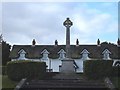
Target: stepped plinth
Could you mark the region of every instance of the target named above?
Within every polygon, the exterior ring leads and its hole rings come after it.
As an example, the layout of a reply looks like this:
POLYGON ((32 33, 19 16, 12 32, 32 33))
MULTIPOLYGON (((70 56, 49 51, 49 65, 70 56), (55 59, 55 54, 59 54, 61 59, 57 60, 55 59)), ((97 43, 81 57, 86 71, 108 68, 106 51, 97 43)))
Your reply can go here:
POLYGON ((58 74, 54 76, 53 75, 53 79, 58 80, 78 80, 83 81, 84 79, 84 78, 75 73, 60 73, 58 74))
POLYGON ((62 66, 60 68, 60 73, 53 77, 55 79, 80 79, 80 76, 76 74, 74 64, 74 60, 69 58, 66 58, 60 61, 62 61, 62 66))
POLYGON ((105 86, 104 82, 94 81, 90 81, 86 80, 88 81, 84 80, 85 81, 77 80, 31 80, 30 82, 26 82, 22 87, 20 90, 30 90, 28 89, 37 90, 77 90, 75 89, 80 90, 87 90, 85 89, 90 90, 110 90, 105 86))

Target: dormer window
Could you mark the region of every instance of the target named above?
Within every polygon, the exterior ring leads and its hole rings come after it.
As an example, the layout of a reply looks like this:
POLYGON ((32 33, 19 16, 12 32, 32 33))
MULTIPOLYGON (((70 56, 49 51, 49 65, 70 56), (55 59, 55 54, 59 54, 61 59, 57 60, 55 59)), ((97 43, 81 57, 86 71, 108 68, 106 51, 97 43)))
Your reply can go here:
POLYGON ((19 56, 18 60, 25 60, 26 58, 25 57, 26 53, 24 49, 22 49, 18 52, 19 56))
POLYGON ((103 54, 103 59, 106 60, 110 60, 109 54, 111 54, 111 52, 107 49, 105 49, 102 54, 103 54))
POLYGON ((48 60, 49 59, 48 56, 49 52, 45 49, 40 53, 43 54, 42 60, 48 60))
POLYGON ((120 60, 114 60, 112 67, 113 66, 120 66, 120 60))
POLYGON ((89 52, 85 49, 81 52, 82 56, 83 61, 84 60, 88 60, 90 58, 88 56, 89 52))
POLYGON ((62 49, 58 52, 59 56, 60 54, 59 59, 64 59, 65 58, 65 54, 66 52, 62 49))

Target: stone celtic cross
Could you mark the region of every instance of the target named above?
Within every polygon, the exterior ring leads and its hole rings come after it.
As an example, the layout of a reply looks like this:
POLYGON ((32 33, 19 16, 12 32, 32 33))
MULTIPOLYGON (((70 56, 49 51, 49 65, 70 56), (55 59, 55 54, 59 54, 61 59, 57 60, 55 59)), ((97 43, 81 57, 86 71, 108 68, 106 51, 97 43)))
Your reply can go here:
POLYGON ((69 18, 67 18, 63 23, 63 24, 66 28, 66 58, 71 58, 71 56, 70 53, 71 55, 70 50, 70 28, 73 24, 69 18))

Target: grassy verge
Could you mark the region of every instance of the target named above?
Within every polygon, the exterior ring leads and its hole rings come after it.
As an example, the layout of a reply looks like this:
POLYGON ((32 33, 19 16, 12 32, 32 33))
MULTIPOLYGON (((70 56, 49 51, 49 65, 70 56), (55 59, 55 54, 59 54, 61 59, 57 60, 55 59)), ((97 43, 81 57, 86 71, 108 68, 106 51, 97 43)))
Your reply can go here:
POLYGON ((2 76, 2 88, 15 88, 15 86, 19 83, 14 81, 13 81, 8 78, 7 75, 2 75, 4 76, 0 75, 1 78, 2 76))
POLYGON ((0 75, 0 90, 2 89, 2 75, 0 75))

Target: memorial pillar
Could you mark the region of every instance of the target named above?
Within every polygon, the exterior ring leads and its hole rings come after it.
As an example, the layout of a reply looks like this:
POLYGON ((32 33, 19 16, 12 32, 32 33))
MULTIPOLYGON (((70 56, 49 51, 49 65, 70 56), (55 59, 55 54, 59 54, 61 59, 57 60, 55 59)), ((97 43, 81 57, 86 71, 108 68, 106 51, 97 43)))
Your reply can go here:
POLYGON ((60 61, 62 61, 61 71, 60 72, 69 74, 70 73, 74 73, 75 71, 74 65, 74 61, 71 57, 70 46, 70 28, 73 24, 68 17, 64 22, 63 24, 66 28, 66 58, 60 61))
POLYGON ((71 58, 70 45, 70 28, 73 24, 68 17, 64 22, 63 24, 66 28, 66 58, 71 58))

